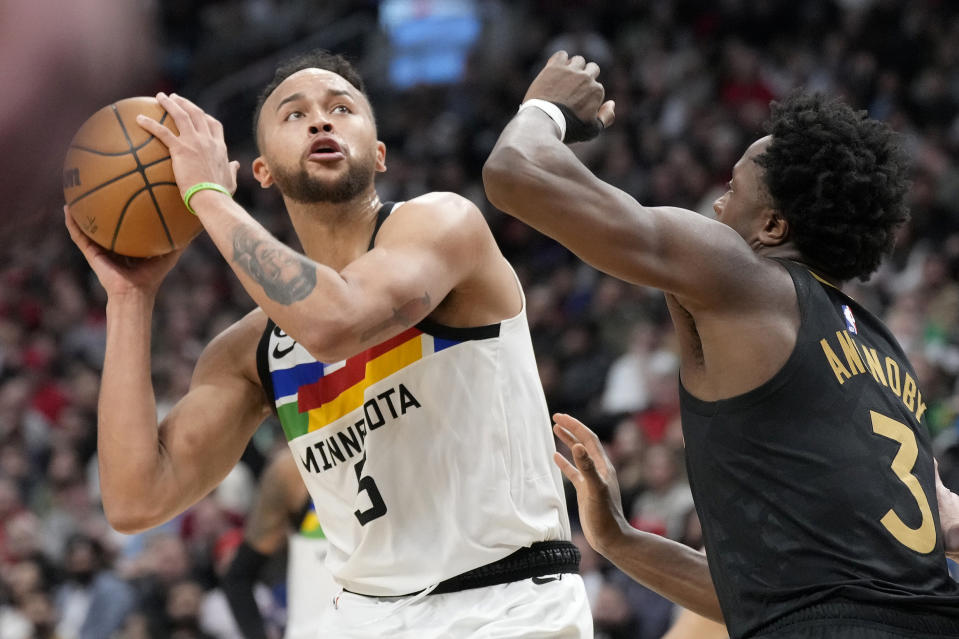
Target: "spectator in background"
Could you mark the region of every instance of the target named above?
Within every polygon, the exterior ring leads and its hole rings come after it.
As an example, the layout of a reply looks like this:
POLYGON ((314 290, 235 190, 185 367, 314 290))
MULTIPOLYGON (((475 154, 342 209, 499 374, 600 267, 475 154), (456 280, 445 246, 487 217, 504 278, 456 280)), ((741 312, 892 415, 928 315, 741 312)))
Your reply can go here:
POLYGON ((55 612, 49 604, 49 592, 54 582, 54 566, 38 553, 31 556, 23 557, 0 572, 0 639, 33 639, 50 635, 55 621, 55 612))
POLYGON ((56 629, 57 619, 56 610, 48 593, 44 591, 30 592, 25 596, 20 608, 32 627, 29 639, 63 639, 56 629))
MULTIPOLYGON (((177 583, 193 581, 193 567, 185 544, 178 536, 169 532, 158 532, 147 538, 145 550, 122 568, 121 574, 135 588, 137 600, 136 612, 144 617, 149 632, 155 637, 165 637, 168 626, 168 603, 169 593, 177 583)), ((140 623, 135 620, 132 626, 137 627, 140 623)))
MULTIPOLYGON (((635 314, 662 332, 666 313, 660 294, 626 286, 626 293, 607 290, 609 278, 577 275, 579 313, 570 313, 570 279, 554 272, 582 273, 571 254, 521 223, 491 211, 482 193, 478 170, 552 40, 577 29, 549 3, 525 0, 477 3, 478 16, 486 22, 466 63, 464 81, 398 90, 389 86, 375 3, 248 0, 154 3, 158 17, 152 22, 139 3, 82 2, 65 14, 62 2, 13 0, 0 26, 0 69, 13 69, 12 91, 0 99, 0 132, 9 170, 0 182, 7 206, 0 227, 16 224, 18 232, 5 234, 0 268, 0 575, 41 549, 41 523, 24 510, 47 515, 51 485, 46 472, 51 451, 65 445, 75 450, 93 499, 75 505, 97 518, 94 408, 104 337, 103 295, 61 233, 48 231, 46 214, 36 203, 59 199, 58 173, 62 147, 83 118, 113 98, 165 89, 196 97, 223 120, 245 166, 253 156, 247 125, 252 103, 236 95, 261 82, 279 48, 307 47, 347 33, 352 53, 369 76, 392 164, 380 186, 395 201, 453 182, 483 209, 500 246, 524 282, 534 343, 552 410, 564 400, 559 390, 561 336, 573 325, 593 320, 610 362, 627 352, 624 343, 635 314), (123 61, 103 51, 130 51, 129 37, 154 49, 157 55, 123 61), (34 357, 53 346, 54 367, 40 386, 34 357), (13 512, 4 513, 3 485, 14 486, 13 512), (59 81, 68 76, 87 84, 81 101, 73 84, 59 81), (43 151, 42 169, 23 160, 43 151), (44 96, 70 93, 70 104, 44 96), (130 85, 127 62, 140 69, 130 85), (28 41, 36 31, 60 35, 28 41), (92 68, 99 74, 94 84, 86 82, 92 68), (57 410, 49 397, 67 399, 57 410)), ((722 87, 733 84, 733 50, 751 60, 746 78, 779 96, 799 85, 840 95, 901 131, 917 164, 910 204, 913 220, 902 232, 893 259, 867 283, 852 283, 851 295, 891 324, 902 324, 922 358, 913 360, 929 403, 930 427, 941 434, 936 446, 952 450, 941 459, 944 482, 959 487, 956 330, 926 330, 925 311, 917 292, 956 285, 959 232, 957 94, 948 90, 956 64, 959 4, 944 2, 854 2, 823 0, 789 3, 700 3, 665 0, 653 3, 590 3, 578 8, 611 57, 601 76, 617 106, 617 124, 598 142, 575 150, 596 166, 600 176, 639 199, 658 204, 668 195, 709 216, 758 115, 734 100, 718 110, 722 87), (933 289, 923 279, 928 255, 946 256, 948 267, 933 289)), ((163 411, 188 381, 197 349, 251 306, 204 236, 189 247, 166 284, 176 288, 170 307, 159 309, 157 339, 167 353, 153 361, 163 411)), ((289 239, 278 199, 242 174, 237 198, 276 235, 289 239)), ((214 587, 208 568, 215 543, 194 544, 203 587, 214 587)), ((271 448, 278 426, 263 425, 248 451, 252 458, 271 448)), ((637 476, 642 464, 640 438, 616 464, 637 476)), ((146 636, 143 602, 122 631, 128 639, 146 636)), ((122 543, 130 560, 138 561, 138 540, 110 539, 93 534, 107 544, 122 543)), ((603 435, 614 451, 619 446, 614 412, 603 435)), ((678 451, 683 441, 668 431, 663 443, 678 451)), ((257 477, 263 466, 249 465, 257 477)))
POLYGON ((629 511, 629 521, 637 529, 655 533, 677 541, 681 539, 686 532, 688 515, 693 506, 693 497, 677 459, 678 452, 663 444, 654 443, 644 448, 642 468, 644 489, 634 501, 629 511))
POLYGON ((162 630, 162 635, 171 639, 216 639, 201 627, 200 618, 204 588, 198 581, 188 578, 176 581, 170 585, 166 592, 162 630))
POLYGON ((628 344, 628 349, 615 359, 608 370, 600 403, 600 409, 607 414, 614 414, 622 412, 637 412, 645 408, 649 402, 648 373, 652 353, 656 339, 656 329, 650 322, 640 321, 633 325, 628 344))
POLYGON ((54 601, 60 618, 56 630, 61 639, 99 639, 110 636, 122 626, 127 616, 134 608, 136 601, 135 592, 129 584, 119 578, 111 569, 107 552, 96 539, 78 533, 67 541, 64 554, 64 581, 55 589, 54 601))

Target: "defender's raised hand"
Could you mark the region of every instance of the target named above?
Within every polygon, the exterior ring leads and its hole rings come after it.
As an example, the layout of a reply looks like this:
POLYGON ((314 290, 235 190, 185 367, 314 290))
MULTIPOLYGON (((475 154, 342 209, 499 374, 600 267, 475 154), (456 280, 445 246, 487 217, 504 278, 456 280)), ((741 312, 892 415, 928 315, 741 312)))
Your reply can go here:
POLYGON ((565 414, 554 414, 554 433, 570 448, 573 459, 573 464, 560 453, 554 453, 554 460, 562 472, 573 484, 576 490, 581 524, 588 543, 601 554, 630 527, 623 513, 620 492, 615 470, 595 433, 575 418, 565 414))
POLYGON ((545 100, 557 104, 566 118, 568 127, 565 142, 581 141, 594 137, 604 128, 612 124, 615 117, 613 100, 603 101, 605 94, 602 84, 596 81, 601 69, 595 62, 588 62, 581 56, 569 57, 565 51, 558 51, 550 57, 545 66, 531 84, 524 98, 524 102, 531 99, 545 100))

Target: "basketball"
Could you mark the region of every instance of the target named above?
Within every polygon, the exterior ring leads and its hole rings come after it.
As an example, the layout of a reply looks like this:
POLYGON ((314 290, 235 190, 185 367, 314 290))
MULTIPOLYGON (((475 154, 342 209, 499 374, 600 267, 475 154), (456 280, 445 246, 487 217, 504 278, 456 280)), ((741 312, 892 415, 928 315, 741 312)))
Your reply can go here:
POLYGON ((63 190, 69 213, 86 235, 102 247, 121 255, 132 257, 150 257, 164 254, 187 245, 202 229, 199 220, 186 209, 174 177, 170 155, 166 146, 136 123, 137 114, 147 115, 178 133, 172 119, 153 97, 134 97, 118 101, 97 111, 79 128, 68 148, 64 165, 63 190))

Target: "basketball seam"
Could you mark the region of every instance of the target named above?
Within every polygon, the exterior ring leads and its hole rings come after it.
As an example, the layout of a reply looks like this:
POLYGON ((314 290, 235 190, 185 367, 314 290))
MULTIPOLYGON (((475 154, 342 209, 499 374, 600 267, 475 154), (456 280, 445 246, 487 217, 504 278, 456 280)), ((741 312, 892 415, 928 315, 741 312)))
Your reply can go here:
MULTIPOLYGON (((77 144, 71 144, 68 149, 75 149, 106 157, 115 157, 125 155, 131 151, 127 150, 119 152, 107 152, 77 144)), ((131 150, 136 151, 140 150, 149 144, 154 138, 151 134, 146 141, 139 145, 134 147, 131 146, 131 150)), ((164 112, 159 121, 162 124, 165 120, 168 114, 169 113, 164 112)), ((132 143, 129 137, 127 137, 128 142, 132 143)))
MULTIPOLYGON (((143 187, 132 193, 130 197, 127 201, 122 210, 118 221, 114 231, 114 236, 110 250, 113 250, 113 246, 115 246, 120 224, 126 213, 129 207, 137 196, 145 191, 148 191, 151 187, 150 183, 143 186, 143 187)), ((158 182, 153 184, 154 186, 161 185, 176 185, 176 182, 158 182)))
MULTIPOLYGON (((176 248, 171 234, 160 209, 154 192, 151 184, 146 175, 145 168, 136 153, 137 149, 134 145, 115 104, 111 107, 130 148, 130 151, 137 165, 137 171, 141 174, 154 207, 169 242, 172 250, 176 248)), ((114 250, 118 235, 127 210, 130 204, 137 195, 145 189, 142 189, 134 194, 127 202, 119 218, 115 227, 110 250, 114 250)), ((161 124, 165 118, 166 113, 161 120, 161 124)))
MULTIPOLYGON (((99 184, 95 187, 85 192, 68 203, 68 205, 72 205, 84 198, 111 184, 135 174, 139 172, 139 169, 134 169, 123 174, 117 176, 99 184)), ((150 168, 156 165, 171 159, 169 155, 162 158, 146 164, 142 165, 144 169, 150 168)), ((171 184, 168 182, 157 182, 156 184, 171 184)))

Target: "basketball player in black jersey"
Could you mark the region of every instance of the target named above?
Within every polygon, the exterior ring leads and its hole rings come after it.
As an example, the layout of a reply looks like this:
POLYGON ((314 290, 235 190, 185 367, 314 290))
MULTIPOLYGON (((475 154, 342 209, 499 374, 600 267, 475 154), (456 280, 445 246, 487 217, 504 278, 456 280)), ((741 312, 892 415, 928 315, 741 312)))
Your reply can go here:
POLYGON ((484 168, 485 191, 493 204, 564 244, 596 268, 630 282, 662 289, 679 338, 681 406, 689 476, 706 539, 706 555, 630 529, 622 515, 615 478, 594 434, 569 416, 556 415, 556 434, 571 447, 575 466, 558 454, 556 461, 577 488, 586 535, 594 547, 635 578, 686 607, 726 623, 731 637, 959 637, 959 586, 948 576, 922 389, 905 353, 882 323, 838 288, 845 280, 868 277, 891 248, 896 230, 906 219, 906 159, 890 129, 834 100, 797 94, 773 106, 769 134, 753 143, 734 167, 727 191, 714 204, 716 221, 676 207, 646 207, 593 175, 561 141, 563 130, 575 140, 589 138, 614 120, 614 104, 605 100, 597 65, 558 51, 528 88, 525 106, 506 127, 484 168))

